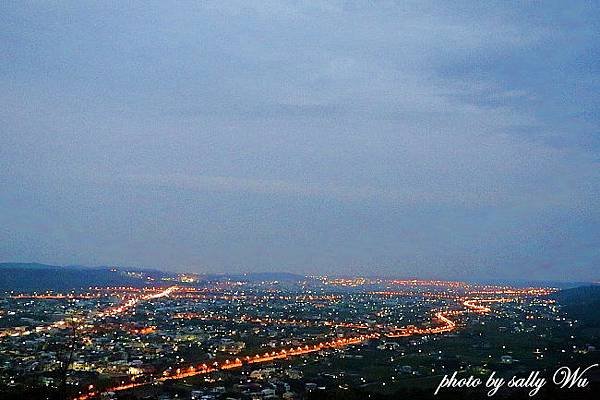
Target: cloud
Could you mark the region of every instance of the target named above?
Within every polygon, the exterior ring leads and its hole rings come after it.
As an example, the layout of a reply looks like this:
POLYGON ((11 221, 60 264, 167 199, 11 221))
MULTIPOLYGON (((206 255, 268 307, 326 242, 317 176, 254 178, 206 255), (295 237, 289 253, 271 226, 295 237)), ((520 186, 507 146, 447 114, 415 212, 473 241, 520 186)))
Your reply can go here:
POLYGON ((86 250, 105 263, 160 260, 168 267, 196 263, 226 269, 243 263, 303 266, 314 263, 335 273, 346 265, 379 264, 383 273, 407 272, 400 265, 411 265, 411 272, 472 273, 480 276, 504 270, 507 276, 518 276, 523 264, 542 265, 552 258, 550 273, 558 275, 576 263, 579 276, 591 276, 600 256, 581 243, 593 243, 598 233, 600 182, 598 125, 599 83, 597 4, 548 5, 467 2, 449 5, 432 2, 348 2, 220 1, 196 3, 43 3, 39 4, 5 3, 0 6, 0 49, 11 61, 0 65, 0 182, 11 216, 6 222, 21 239, 0 235, 0 257, 17 259, 20 251, 45 262, 86 263, 86 250), (72 238, 82 237, 92 219, 99 228, 83 244, 72 238), (266 242, 278 246, 272 259, 260 252, 266 242), (211 208, 225 207, 208 200, 215 196, 228 205, 212 219, 211 208), (110 242, 120 222, 128 226, 117 235, 123 244, 110 242), (147 228, 155 215, 162 215, 160 227, 147 228), (276 211, 254 216, 255 209, 276 211), (36 228, 36 220, 44 220, 44 228, 36 228), (163 245, 172 236, 180 241, 163 245), (181 228, 187 236, 173 234, 181 228))
POLYGON ((405 206, 427 203, 455 203, 462 204, 474 200, 485 204, 497 201, 494 193, 478 193, 470 195, 463 192, 459 197, 454 194, 430 191, 424 192, 422 188, 408 188, 401 190, 390 188, 380 188, 364 186, 349 186, 329 185, 306 182, 292 182, 281 180, 254 179, 217 176, 193 176, 180 174, 158 175, 119 175, 116 180, 127 184, 144 185, 152 187, 162 187, 201 191, 248 192, 258 194, 307 198, 321 197, 330 198, 341 201, 369 201, 384 204, 393 204, 405 206))
POLYGON ((489 207, 521 207, 525 204, 535 209, 551 207, 569 208, 580 204, 574 204, 575 198, 568 193, 547 193, 543 202, 538 202, 539 194, 532 188, 531 192, 523 191, 508 191, 500 187, 479 188, 471 192, 453 185, 436 186, 424 184, 405 187, 401 190, 391 187, 387 188, 368 186, 344 186, 311 182, 297 182, 269 179, 259 179, 219 176, 208 176, 177 174, 124 174, 113 177, 95 177, 93 182, 115 183, 153 188, 161 188, 194 191, 239 192, 309 199, 314 198, 328 198, 344 202, 368 202, 387 207, 411 207, 427 205, 441 207, 466 207, 470 208, 489 207))

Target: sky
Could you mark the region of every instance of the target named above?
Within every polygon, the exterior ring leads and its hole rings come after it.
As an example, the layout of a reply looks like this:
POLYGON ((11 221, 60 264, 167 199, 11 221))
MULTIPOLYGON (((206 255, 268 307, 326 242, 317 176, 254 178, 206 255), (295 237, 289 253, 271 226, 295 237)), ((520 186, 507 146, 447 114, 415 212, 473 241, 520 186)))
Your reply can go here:
POLYGON ((355 275, 463 279, 599 280, 600 252, 600 4, 593 2, 532 2, 256 1, 185 2, 44 2, 8 1, 0 2, 0 260, 57 264, 144 266, 172 271, 209 272, 285 271, 307 274, 355 275))

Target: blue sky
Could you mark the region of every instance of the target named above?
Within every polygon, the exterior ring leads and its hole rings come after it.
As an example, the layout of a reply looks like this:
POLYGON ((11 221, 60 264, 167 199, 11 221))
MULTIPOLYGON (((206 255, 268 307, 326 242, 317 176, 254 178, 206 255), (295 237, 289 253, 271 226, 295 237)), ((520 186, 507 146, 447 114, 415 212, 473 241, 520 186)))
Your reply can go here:
POLYGON ((0 6, 0 253, 0 260, 65 264, 150 266, 179 271, 212 272, 269 271, 453 278, 597 279, 600 260, 600 74, 600 8, 592 2, 368 2, 364 1, 120 2, 4 2, 0 6))

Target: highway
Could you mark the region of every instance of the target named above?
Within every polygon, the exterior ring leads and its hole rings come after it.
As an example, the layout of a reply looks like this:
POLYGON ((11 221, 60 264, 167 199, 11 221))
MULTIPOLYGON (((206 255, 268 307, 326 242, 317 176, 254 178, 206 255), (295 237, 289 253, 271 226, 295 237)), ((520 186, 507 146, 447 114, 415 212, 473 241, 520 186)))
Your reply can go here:
MULTIPOLYGON (((369 340, 381 338, 382 334, 378 330, 359 335, 339 338, 308 345, 278 350, 261 354, 250 355, 240 358, 225 359, 220 362, 216 362, 210 365, 204 364, 193 366, 167 368, 160 376, 148 376, 141 379, 137 377, 135 381, 124 383, 107 389, 104 391, 115 392, 127 390, 167 380, 182 379, 198 375, 202 375, 221 370, 227 370, 239 368, 245 365, 261 364, 305 355, 325 350, 337 349, 358 344, 369 340)), ((465 299, 462 303, 466 310, 437 311, 434 315, 434 320, 442 324, 423 328, 411 327, 390 329, 383 335, 388 338, 395 338, 438 334, 450 332, 457 328, 457 323, 449 317, 468 311, 479 313, 488 313, 492 311, 489 307, 481 306, 480 303, 509 301, 511 299, 465 299)), ((176 291, 178 287, 170 287, 159 293, 145 298, 147 299, 165 297, 176 291)), ((76 400, 86 400, 98 395, 96 391, 76 397, 76 400)), ((369 327, 362 324, 343 324, 347 327, 361 330, 369 327)), ((247 318, 245 322, 278 322, 247 318)), ((298 321, 282 320, 286 325, 295 322, 299 324, 304 324, 308 321, 298 321)), ((203 317, 198 315, 178 316, 182 318, 203 317)), ((330 321, 327 326, 340 326, 340 324, 330 321)))

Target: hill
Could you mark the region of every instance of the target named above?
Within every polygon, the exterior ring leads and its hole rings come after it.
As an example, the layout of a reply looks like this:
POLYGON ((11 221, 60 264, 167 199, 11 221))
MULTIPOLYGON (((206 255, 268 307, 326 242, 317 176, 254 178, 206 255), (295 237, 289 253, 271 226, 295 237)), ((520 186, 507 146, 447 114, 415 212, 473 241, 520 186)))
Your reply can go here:
POLYGON ((562 290, 551 296, 556 299, 566 313, 572 318, 582 321, 583 324, 588 327, 600 328, 600 285, 593 285, 591 286, 585 286, 569 289, 562 290))
POLYGON ((0 291, 23 291, 66 290, 84 288, 91 286, 140 286, 146 282, 126 275, 119 271, 114 271, 107 267, 60 266, 35 263, 0 263, 0 291))

